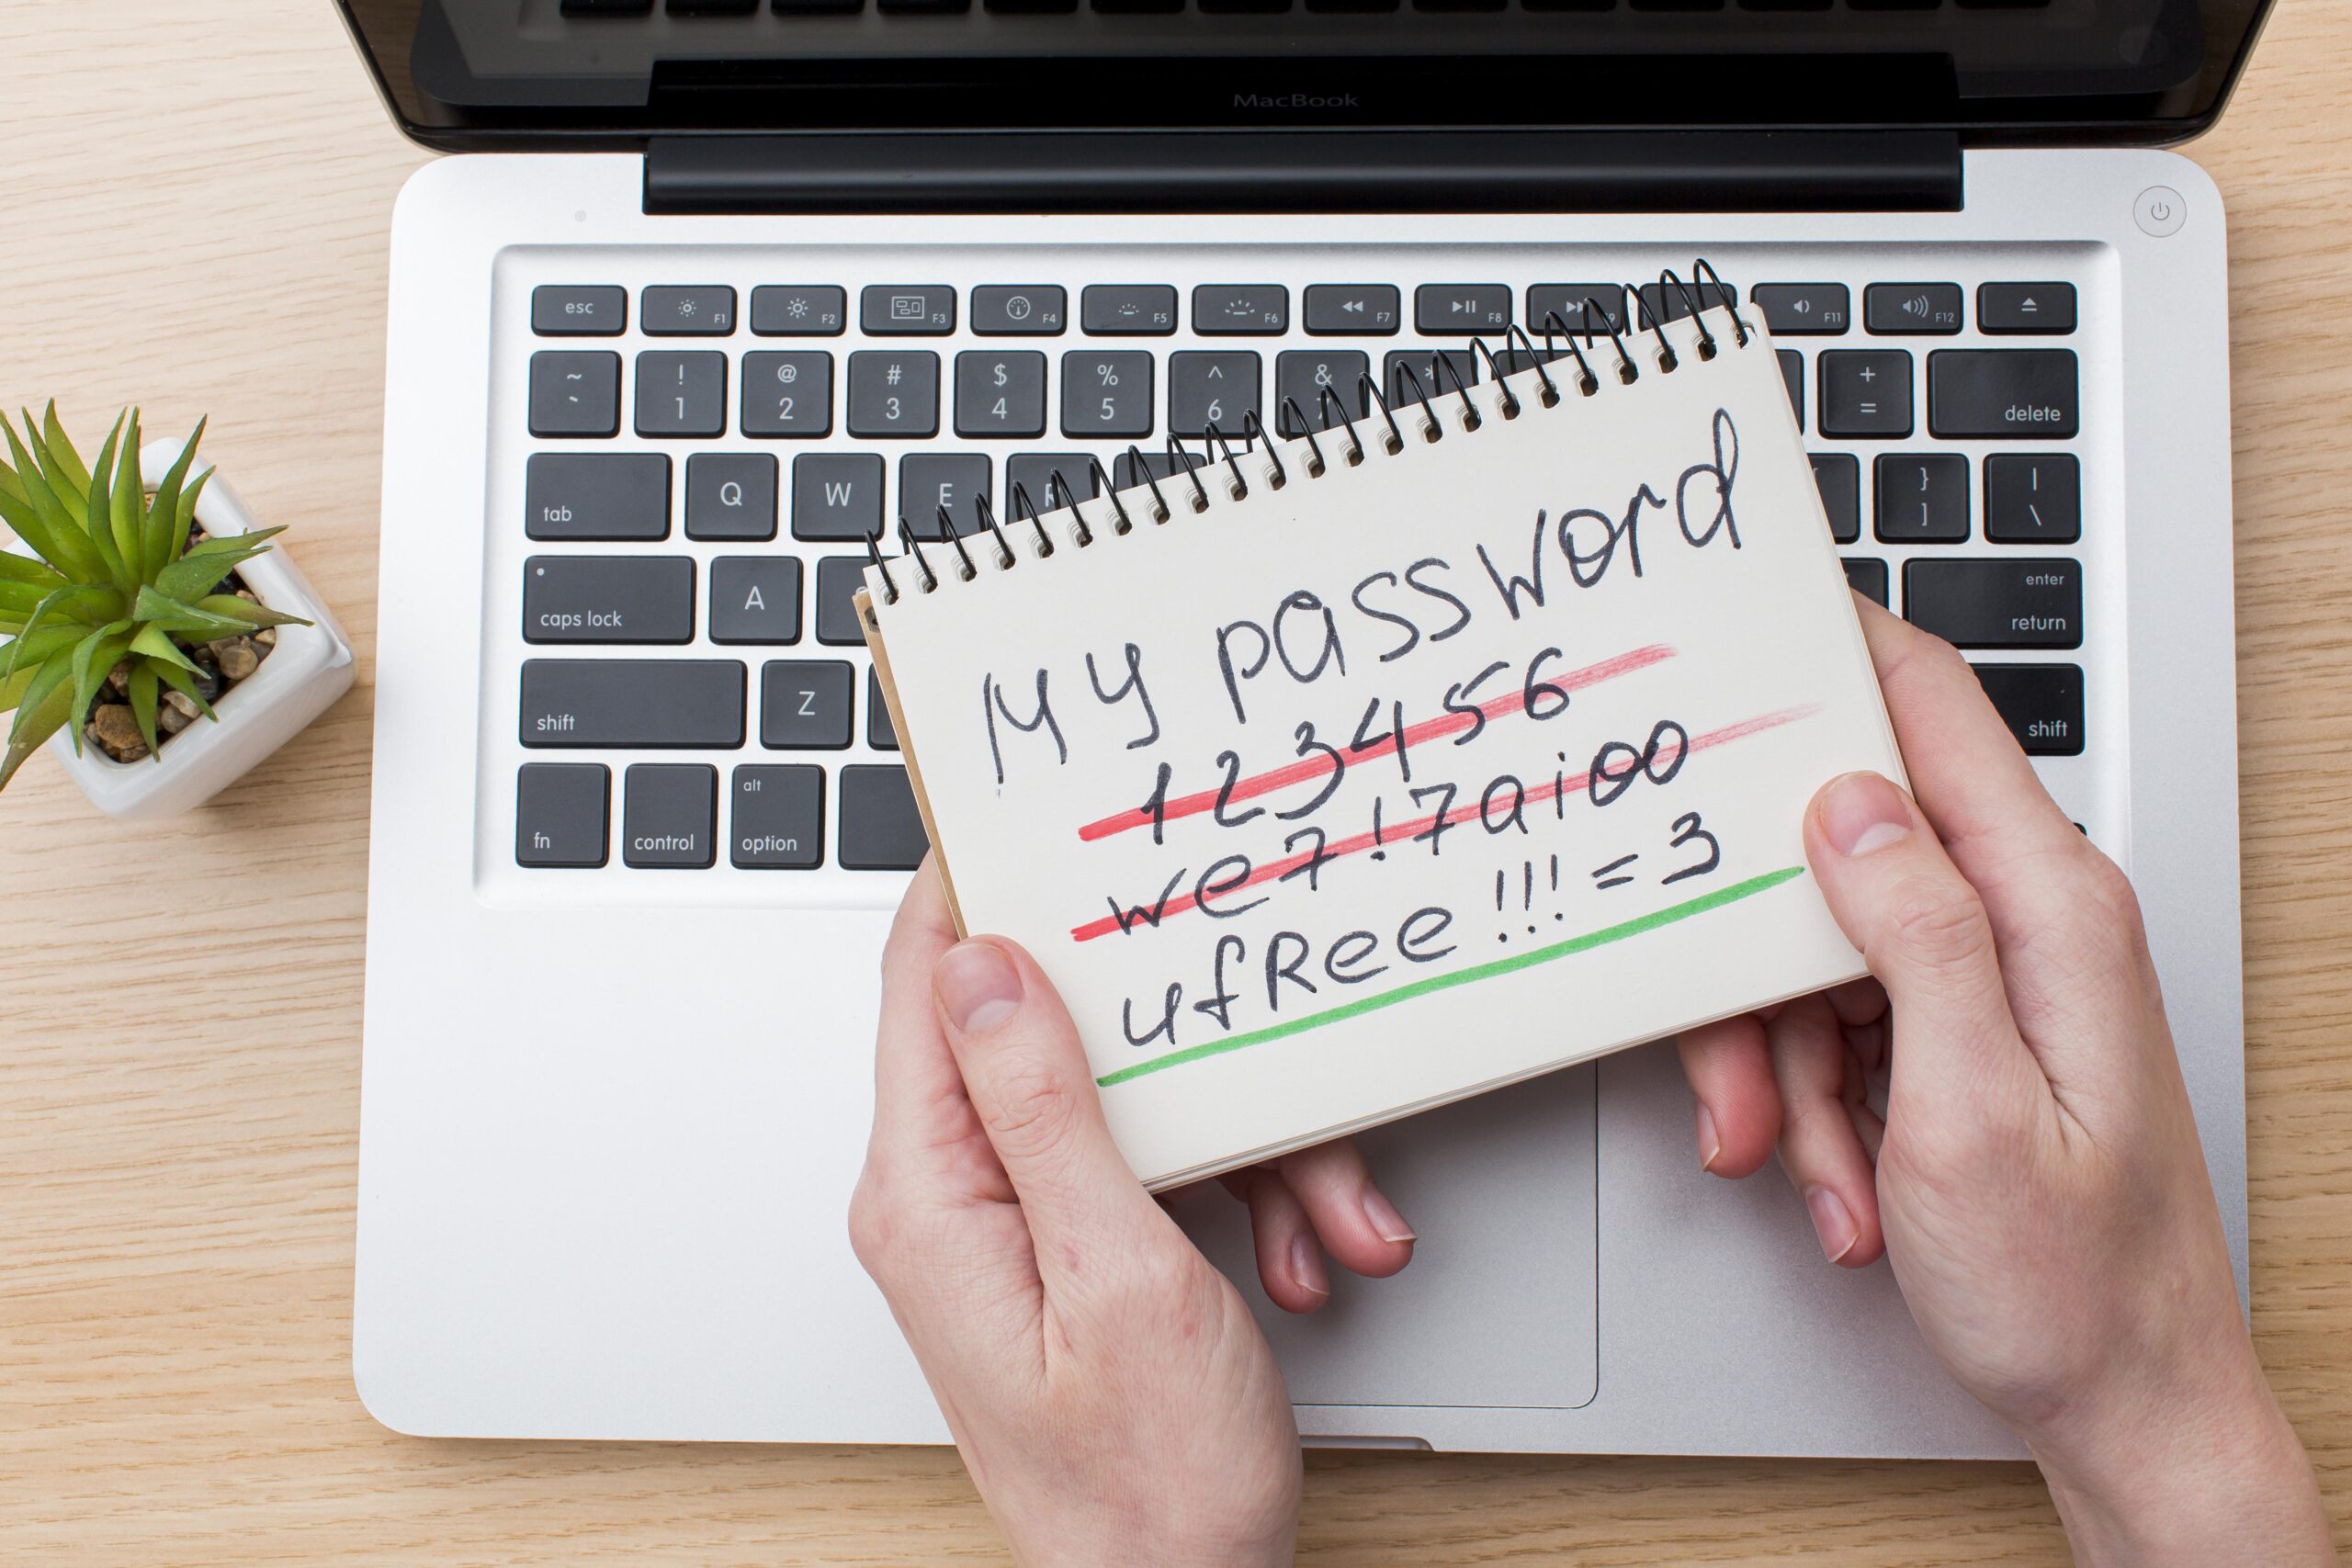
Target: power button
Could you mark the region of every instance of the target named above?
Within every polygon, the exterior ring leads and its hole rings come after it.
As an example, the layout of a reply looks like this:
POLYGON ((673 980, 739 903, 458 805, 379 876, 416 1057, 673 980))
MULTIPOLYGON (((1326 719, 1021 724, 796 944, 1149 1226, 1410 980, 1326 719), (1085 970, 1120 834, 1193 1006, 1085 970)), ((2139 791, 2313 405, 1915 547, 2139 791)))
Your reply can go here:
POLYGON ((2160 238, 2170 236, 2181 228, 2185 220, 2185 203, 2179 193, 2169 187, 2159 186, 2143 190, 2136 198, 2133 211, 2136 223, 2149 236, 2160 238))

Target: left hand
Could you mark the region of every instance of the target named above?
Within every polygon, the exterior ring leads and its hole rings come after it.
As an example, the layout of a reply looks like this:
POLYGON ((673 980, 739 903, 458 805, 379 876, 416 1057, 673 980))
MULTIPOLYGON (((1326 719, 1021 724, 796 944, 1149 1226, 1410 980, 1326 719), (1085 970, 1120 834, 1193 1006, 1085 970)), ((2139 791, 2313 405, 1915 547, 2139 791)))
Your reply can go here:
MULTIPOLYGON (((1289 1562, 1302 1479, 1296 1427, 1280 1370, 1243 1301, 1141 1186, 1111 1139, 1078 1033, 1051 984, 1020 946, 998 937, 956 942, 934 869, 918 870, 885 952, 873 1133, 850 1216, 852 1239, 918 1357, 974 1481, 1023 1565, 1138 1562, 1245 1565, 1289 1562)), ((1227 1179, 1250 1206, 1267 1292, 1290 1310, 1309 1310, 1329 1296, 1323 1249, 1363 1274, 1392 1274, 1410 1258, 1412 1233, 1370 1182, 1352 1146, 1335 1144, 1227 1179)))

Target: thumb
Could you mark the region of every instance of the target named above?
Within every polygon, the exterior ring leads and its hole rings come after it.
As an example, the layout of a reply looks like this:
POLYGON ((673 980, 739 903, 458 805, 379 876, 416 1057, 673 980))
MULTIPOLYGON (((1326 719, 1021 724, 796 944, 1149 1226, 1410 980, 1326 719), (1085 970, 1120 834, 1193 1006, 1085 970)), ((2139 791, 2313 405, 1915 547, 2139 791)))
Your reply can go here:
POLYGON ((935 1003, 971 1103, 1020 1202, 1035 1247, 1041 1279, 1084 1274, 1088 1255, 1135 1247, 1142 1225, 1164 1218, 1113 1142, 1079 1033, 1055 987, 1020 945, 1002 938, 978 937, 957 943, 942 956, 932 972, 935 1003))
POLYGON ((1815 795, 1804 824, 1808 862, 1838 923, 1888 993, 1896 1035, 1894 1095, 1907 1100, 1906 1086, 1949 1114, 1978 1103, 1988 1087, 2039 1088, 2042 1078, 2010 1012, 1992 926, 1975 888, 1962 876, 1913 799, 1893 783, 1874 773, 1854 773, 1835 779, 1815 795))

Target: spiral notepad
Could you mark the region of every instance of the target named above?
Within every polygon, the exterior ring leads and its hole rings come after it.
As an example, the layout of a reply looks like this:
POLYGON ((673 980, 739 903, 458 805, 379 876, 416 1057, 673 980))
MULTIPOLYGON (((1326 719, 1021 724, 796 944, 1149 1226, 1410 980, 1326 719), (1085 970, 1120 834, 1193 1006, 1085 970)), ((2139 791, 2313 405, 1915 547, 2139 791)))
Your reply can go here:
POLYGON ((1393 407, 1370 380, 1283 410, 1277 439, 1257 423, 1188 451, 1171 442, 1166 477, 1035 510, 1024 496, 972 535, 875 555, 859 607, 959 927, 1019 939, 1058 986, 1079 1023, 1116 1140, 1144 1182, 1163 1189, 1860 974, 1805 868, 1801 815, 1819 784, 1855 768, 1902 777, 1899 759, 1770 340, 1753 318, 1720 303, 1626 333, 1472 344, 1479 376, 1442 379, 1393 407))

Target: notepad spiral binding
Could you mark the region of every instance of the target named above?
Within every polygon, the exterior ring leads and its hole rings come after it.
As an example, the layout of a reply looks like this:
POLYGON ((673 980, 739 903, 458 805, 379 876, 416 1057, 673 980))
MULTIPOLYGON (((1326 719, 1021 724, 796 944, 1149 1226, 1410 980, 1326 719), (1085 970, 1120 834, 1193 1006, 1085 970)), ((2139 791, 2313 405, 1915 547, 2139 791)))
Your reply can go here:
MULTIPOLYGON (((1506 378, 1531 367, 1538 379, 1537 401, 1547 410, 1566 401, 1549 367, 1566 356, 1575 361, 1574 390, 1582 398, 1597 396, 1604 384, 1557 309, 1545 312, 1543 353, 1519 323, 1510 326, 1503 352, 1529 362, 1507 372, 1483 337, 1473 337, 1469 349, 1486 361, 1497 415, 1516 420, 1525 406, 1506 378)), ((1675 373, 1680 359, 1639 286, 1625 289, 1639 317, 1623 331, 1595 299, 1587 299, 1584 344, 1596 347, 1603 332, 1612 344, 1616 381, 1634 385, 1643 372, 1627 343, 1646 329, 1656 341, 1652 359, 1658 374, 1675 373)), ((1460 403, 1456 422, 1464 434, 1478 431, 1486 417, 1449 355, 1432 352, 1431 388, 1426 389, 1409 364, 1398 368, 1415 396, 1405 415, 1431 445, 1448 438, 1439 410, 1449 394, 1460 403)), ((1302 434, 1274 438, 1252 410, 1244 414, 1241 431, 1269 490, 1281 490, 1290 481, 1290 468, 1277 447, 1307 451, 1299 467, 1310 479, 1329 472, 1321 441, 1295 398, 1284 398, 1283 411, 1302 434)), ((1252 490, 1231 442, 1213 422, 1205 427, 1200 462, 1176 434, 1166 438, 1170 487, 1184 494, 1177 477, 1189 483, 1191 511, 1207 513, 1216 502, 1201 474, 1221 457, 1230 479, 1220 486, 1235 502, 1247 500, 1252 490)), ((1668 268, 1657 278, 1662 307, 1670 288, 1698 329, 1697 356, 1711 361, 1722 351, 1701 304, 1712 286, 1729 318, 1736 349, 1746 350, 1757 335, 1711 263, 1696 258, 1690 284, 1668 268)), ((1042 516, 1022 485, 1013 485, 1012 527, 1034 530, 1033 556, 1050 558, 1058 547, 1046 522, 1066 512, 1066 532, 1073 548, 1089 548, 1101 536, 1083 502, 1069 495, 1056 471, 1042 516)), ((943 505, 938 513, 941 531, 956 558, 949 573, 967 583, 979 577, 982 560, 1002 572, 1017 566, 1021 557, 984 494, 975 502, 982 527, 968 537, 989 541, 977 560, 943 505)), ((888 558, 881 552, 881 527, 865 540, 882 583, 884 603, 895 604, 902 595, 889 562, 912 560, 916 572, 915 592, 931 594, 947 580, 935 570, 903 514, 898 519, 902 552, 888 558)), ((1351 468, 1365 460, 1364 442, 1341 394, 1327 382, 1317 399, 1323 435, 1343 428, 1349 440, 1341 459, 1351 468)), ((1385 430, 1374 432, 1388 456, 1399 456, 1407 446, 1396 411, 1368 369, 1355 383, 1368 408, 1376 407, 1385 430)), ((1106 532, 1114 536, 1130 534, 1137 524, 1098 457, 1088 457, 1095 496, 1109 511, 1106 532)), ((1150 496, 1149 522, 1167 525, 1176 514, 1139 446, 1126 449, 1150 496)))

